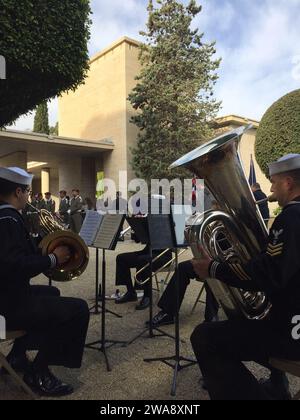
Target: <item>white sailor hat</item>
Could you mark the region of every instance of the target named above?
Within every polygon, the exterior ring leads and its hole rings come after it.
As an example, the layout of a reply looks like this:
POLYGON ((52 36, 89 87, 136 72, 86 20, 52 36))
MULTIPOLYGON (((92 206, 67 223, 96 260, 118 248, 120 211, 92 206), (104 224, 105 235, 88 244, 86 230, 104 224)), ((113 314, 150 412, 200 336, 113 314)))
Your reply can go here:
POLYGON ((21 185, 30 185, 32 181, 33 177, 34 176, 28 173, 24 170, 20 168, 16 167, 10 167, 6 168, 4 167, 0 167, 0 179, 2 179, 21 185))
POLYGON ((291 171, 299 169, 300 171, 300 154, 289 154, 284 156, 277 161, 272 163, 268 165, 269 167, 269 172, 270 176, 271 176, 291 171))

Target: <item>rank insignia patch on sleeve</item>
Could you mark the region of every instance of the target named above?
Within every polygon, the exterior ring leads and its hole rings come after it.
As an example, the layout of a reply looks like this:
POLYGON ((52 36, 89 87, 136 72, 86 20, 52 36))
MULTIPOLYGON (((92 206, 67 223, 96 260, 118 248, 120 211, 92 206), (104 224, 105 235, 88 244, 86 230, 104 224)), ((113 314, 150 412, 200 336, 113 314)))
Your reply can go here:
POLYGON ((283 250, 283 242, 281 243, 276 245, 268 244, 267 253, 269 255, 272 257, 279 256, 282 254, 283 250))
POLYGON ((278 231, 276 230, 272 230, 273 237, 272 242, 273 245, 277 245, 279 240, 279 237, 283 234, 284 230, 282 229, 278 231))

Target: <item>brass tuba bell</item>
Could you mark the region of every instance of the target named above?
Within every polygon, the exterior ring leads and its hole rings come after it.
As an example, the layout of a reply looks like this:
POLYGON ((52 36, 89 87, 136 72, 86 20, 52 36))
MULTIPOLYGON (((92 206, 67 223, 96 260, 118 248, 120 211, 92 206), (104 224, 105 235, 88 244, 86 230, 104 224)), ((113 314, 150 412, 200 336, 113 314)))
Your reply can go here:
MULTIPOLYGON (((200 179, 204 179, 206 187, 210 190, 218 204, 219 211, 209 211, 195 218, 195 222, 189 227, 187 234, 193 253, 197 259, 197 243, 201 244, 212 258, 222 261, 232 261, 244 264, 264 250, 267 242, 268 233, 246 178, 238 150, 239 141, 244 133, 253 126, 246 126, 232 131, 215 139, 191 152, 171 165, 171 169, 182 166, 187 168, 200 179), (218 241, 220 234, 225 235, 231 247, 224 252, 220 247, 218 241)), ((262 319, 268 314, 270 307, 268 300, 262 292, 248 292, 230 287, 215 279, 208 279, 208 284, 227 316, 233 318, 262 319)))
POLYGON ((89 259, 89 249, 85 243, 79 235, 66 229, 58 218, 54 216, 48 211, 44 209, 39 210, 30 203, 27 204, 38 214, 42 239, 38 247, 42 250, 42 255, 50 255, 59 246, 67 246, 71 252, 71 257, 68 262, 58 268, 48 270, 45 274, 54 281, 61 282, 67 282, 75 279, 82 275, 88 265, 89 259))

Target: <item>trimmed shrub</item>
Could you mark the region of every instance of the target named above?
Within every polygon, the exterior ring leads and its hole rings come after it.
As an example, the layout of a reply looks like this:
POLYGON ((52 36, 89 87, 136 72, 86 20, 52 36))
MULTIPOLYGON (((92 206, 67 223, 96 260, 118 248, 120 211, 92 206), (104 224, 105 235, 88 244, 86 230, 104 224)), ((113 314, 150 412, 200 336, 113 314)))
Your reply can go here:
POLYGON ((268 176, 268 163, 275 161, 286 154, 293 153, 300 153, 300 90, 296 90, 286 95, 273 104, 266 112, 262 119, 257 133, 255 151, 257 161, 263 172, 268 176))

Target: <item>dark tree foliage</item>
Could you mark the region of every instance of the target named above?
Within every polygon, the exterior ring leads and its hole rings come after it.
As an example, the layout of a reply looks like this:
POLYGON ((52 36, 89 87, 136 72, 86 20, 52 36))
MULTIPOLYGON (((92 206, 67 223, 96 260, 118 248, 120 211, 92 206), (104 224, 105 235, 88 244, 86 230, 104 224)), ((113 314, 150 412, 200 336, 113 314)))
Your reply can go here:
POLYGON ((0 55, 6 59, 6 80, 0 80, 0 127, 12 122, 21 115, 33 109, 44 100, 54 97, 64 91, 71 89, 75 90, 84 79, 88 66, 88 57, 87 42, 89 38, 90 16, 89 0, 0 0, 0 55))
POLYGON ((147 41, 141 45, 140 54, 142 69, 140 74, 137 78, 138 82, 129 97, 130 102, 137 113, 131 120, 140 129, 137 146, 133 151, 133 167, 138 177, 142 177, 149 182, 152 179, 169 179, 179 177, 192 176, 183 170, 171 171, 167 168, 175 160, 207 140, 213 133, 209 125, 219 109, 220 104, 216 102, 213 96, 213 89, 217 79, 216 71, 221 61, 213 58, 216 52, 214 43, 204 43, 202 34, 196 29, 191 28, 192 21, 201 11, 201 6, 197 6, 195 0, 191 0, 186 7, 180 2, 175 0, 156 0, 159 7, 155 8, 152 0, 150 0, 148 7, 149 15, 147 27, 147 32, 142 32, 147 41))

